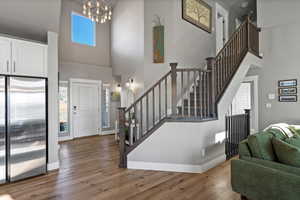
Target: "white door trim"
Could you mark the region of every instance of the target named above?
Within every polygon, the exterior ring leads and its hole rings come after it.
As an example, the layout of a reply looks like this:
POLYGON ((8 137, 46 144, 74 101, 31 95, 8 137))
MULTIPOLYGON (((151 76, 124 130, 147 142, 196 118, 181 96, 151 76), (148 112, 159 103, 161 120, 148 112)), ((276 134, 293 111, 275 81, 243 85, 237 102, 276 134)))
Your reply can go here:
POLYGON ((70 86, 70 97, 69 110, 70 128, 70 135, 71 139, 74 139, 73 124, 73 120, 72 109, 73 105, 72 98, 74 84, 89 84, 98 86, 98 93, 99 97, 98 104, 98 114, 99 118, 98 127, 98 135, 101 135, 102 130, 101 107, 101 100, 102 86, 102 82, 101 80, 97 80, 81 79, 70 78, 69 82, 70 86))
POLYGON ((257 75, 255 76, 249 76, 245 77, 243 82, 253 82, 253 92, 254 108, 253 112, 255 120, 254 125, 254 126, 256 133, 259 129, 259 115, 258 111, 259 113, 258 102, 258 77, 257 75))
MULTIPOLYGON (((69 131, 68 129, 69 134, 68 136, 64 136, 62 137, 58 136, 58 138, 60 142, 65 141, 71 140, 73 139, 71 135, 70 126, 70 85, 69 81, 59 81, 59 84, 64 84, 68 86, 68 117, 69 127, 69 131)), ((59 86, 60 88, 60 85, 59 86)), ((60 132, 59 133, 60 135, 60 132)))
MULTIPOLYGON (((216 3, 216 9, 215 16, 216 22, 215 24, 217 24, 218 15, 219 14, 221 14, 225 19, 225 38, 227 42, 229 38, 229 14, 227 10, 217 2, 216 3)), ((218 43, 217 39, 218 39, 216 36, 216 51, 219 51, 218 50, 218 43)), ((219 30, 218 29, 218 26, 216 25, 216 34, 219 30)), ((217 55, 218 52, 217 52, 216 52, 217 55)), ((217 34, 216 35, 217 37, 217 34)))

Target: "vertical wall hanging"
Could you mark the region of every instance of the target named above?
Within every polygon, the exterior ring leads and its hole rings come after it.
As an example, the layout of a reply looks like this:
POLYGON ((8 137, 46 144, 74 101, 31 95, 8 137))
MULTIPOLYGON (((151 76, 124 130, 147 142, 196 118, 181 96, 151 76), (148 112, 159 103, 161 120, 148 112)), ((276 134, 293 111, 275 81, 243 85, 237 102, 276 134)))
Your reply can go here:
POLYGON ((156 63, 164 63, 164 27, 161 23, 160 17, 158 16, 156 16, 156 20, 153 21, 155 25, 153 28, 153 62, 156 63))

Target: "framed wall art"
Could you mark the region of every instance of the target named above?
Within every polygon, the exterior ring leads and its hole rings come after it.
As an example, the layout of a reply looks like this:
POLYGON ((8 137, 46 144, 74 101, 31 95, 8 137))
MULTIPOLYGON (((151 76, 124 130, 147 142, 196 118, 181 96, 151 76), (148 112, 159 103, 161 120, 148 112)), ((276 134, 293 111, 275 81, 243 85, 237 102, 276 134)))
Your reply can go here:
POLYGON ((296 95, 297 93, 297 87, 287 87, 285 88, 279 88, 278 91, 279 95, 296 95))
POLYGON ((289 80, 282 80, 278 81, 278 87, 294 87, 292 86, 296 87, 297 85, 297 79, 291 79, 289 80))
POLYGON ((164 63, 164 26, 161 25, 153 27, 153 62, 156 63, 164 63))
POLYGON ((279 96, 279 102, 297 102, 297 95, 286 95, 284 96, 279 96))
POLYGON ((182 18, 192 24, 210 33, 212 32, 212 9, 210 5, 201 0, 182 0, 182 18))

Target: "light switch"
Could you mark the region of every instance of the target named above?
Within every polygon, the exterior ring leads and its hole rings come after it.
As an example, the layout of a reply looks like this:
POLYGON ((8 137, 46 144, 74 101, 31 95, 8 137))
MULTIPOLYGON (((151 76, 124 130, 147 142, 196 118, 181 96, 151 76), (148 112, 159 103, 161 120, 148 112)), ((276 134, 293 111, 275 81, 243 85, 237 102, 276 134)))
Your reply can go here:
POLYGON ((276 98, 275 94, 272 93, 268 94, 269 101, 270 100, 274 100, 276 98))
POLYGON ((272 106, 272 104, 271 103, 267 103, 266 106, 266 108, 270 109, 272 106))

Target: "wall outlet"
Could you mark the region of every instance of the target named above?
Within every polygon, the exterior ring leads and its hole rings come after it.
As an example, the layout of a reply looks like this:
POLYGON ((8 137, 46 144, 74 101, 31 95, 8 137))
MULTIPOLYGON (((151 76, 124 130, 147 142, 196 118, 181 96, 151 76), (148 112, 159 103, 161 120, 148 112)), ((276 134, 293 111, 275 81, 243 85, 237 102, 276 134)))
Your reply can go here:
POLYGON ((271 103, 267 103, 266 106, 266 108, 270 109, 271 107, 272 109, 272 104, 271 103))

